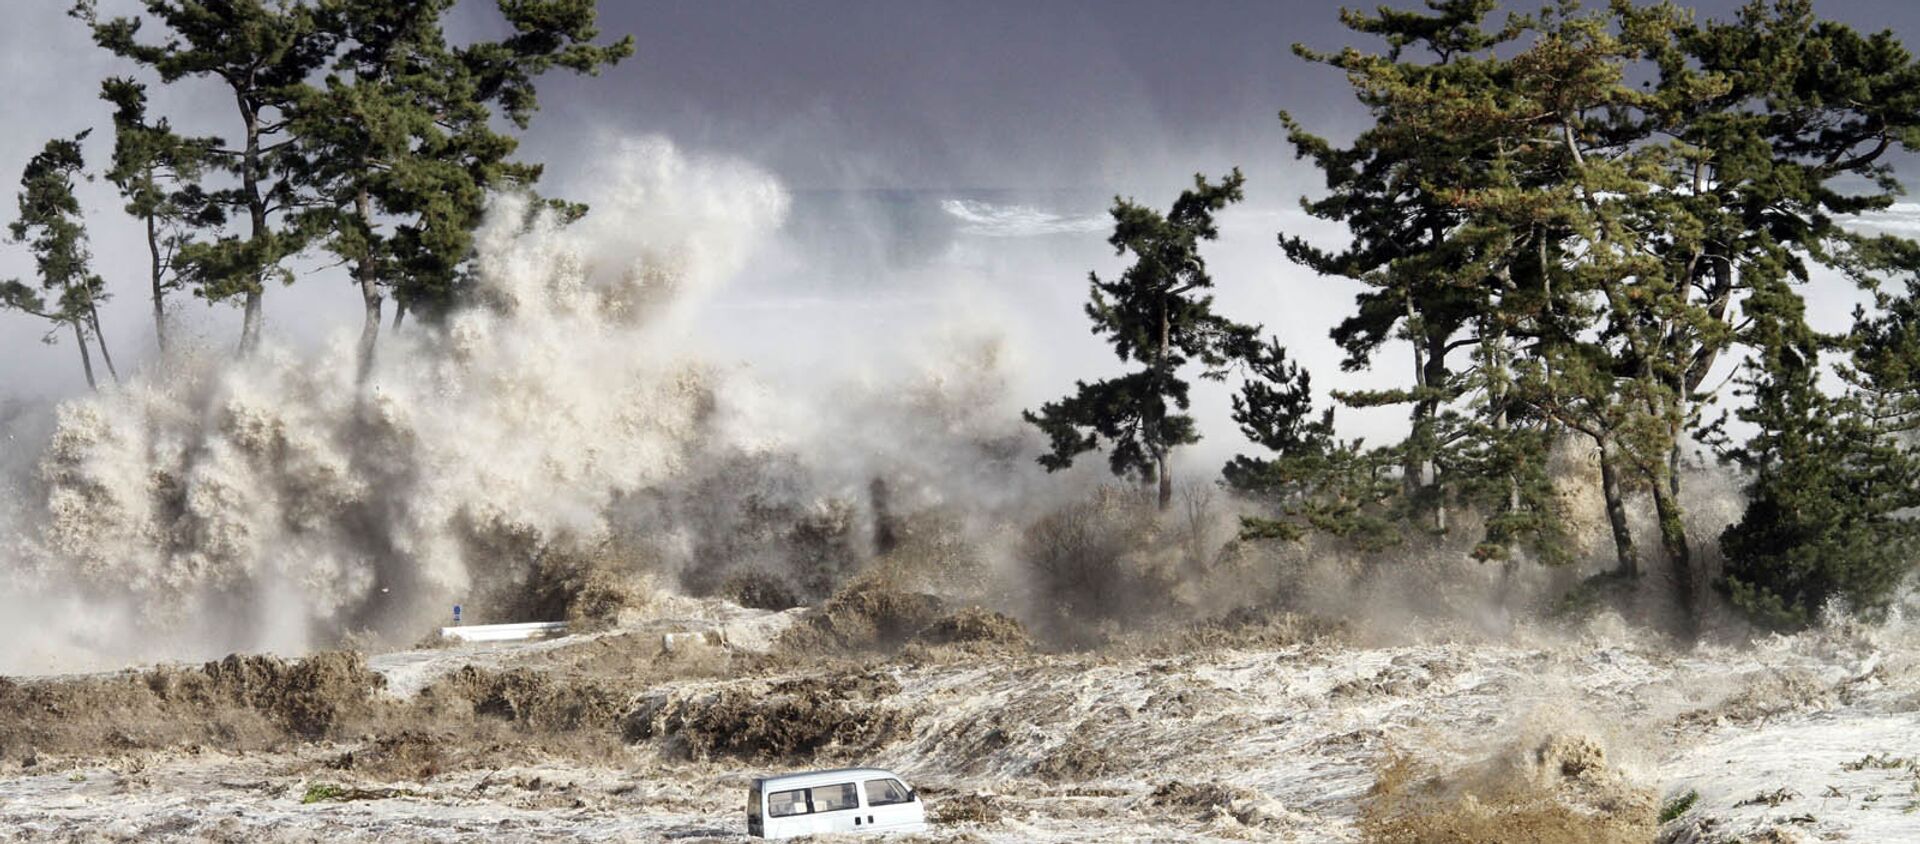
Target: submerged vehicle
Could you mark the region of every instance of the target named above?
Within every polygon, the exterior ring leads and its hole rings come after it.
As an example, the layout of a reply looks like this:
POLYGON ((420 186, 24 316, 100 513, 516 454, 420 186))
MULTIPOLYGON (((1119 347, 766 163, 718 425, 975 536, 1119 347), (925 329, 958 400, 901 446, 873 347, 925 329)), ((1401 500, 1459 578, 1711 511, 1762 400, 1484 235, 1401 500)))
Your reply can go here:
POLYGON ((778 839, 825 833, 869 832, 878 833, 914 833, 928 830, 924 802, 898 775, 886 770, 871 768, 854 768, 801 773, 754 779, 748 793, 748 835, 770 839, 778 839))

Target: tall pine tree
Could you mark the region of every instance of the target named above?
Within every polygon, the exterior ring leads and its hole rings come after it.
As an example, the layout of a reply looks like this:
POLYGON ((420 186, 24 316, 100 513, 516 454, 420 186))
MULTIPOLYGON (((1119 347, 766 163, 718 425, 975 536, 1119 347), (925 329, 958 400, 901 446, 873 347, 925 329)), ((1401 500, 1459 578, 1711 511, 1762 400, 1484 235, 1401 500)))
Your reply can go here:
POLYGON ((632 54, 631 38, 596 46, 593 3, 553 2, 502 4, 515 35, 507 40, 455 48, 446 41, 443 23, 455 0, 398 4, 369 0, 330 0, 319 7, 318 26, 342 45, 323 85, 307 90, 294 109, 306 184, 320 200, 305 218, 324 237, 327 248, 352 264, 364 311, 358 368, 363 379, 372 365, 384 302, 390 292, 415 307, 444 305, 456 284, 489 190, 529 188, 540 169, 509 160, 518 142, 493 128, 494 106, 513 125, 524 127, 536 103, 533 78, 556 64, 589 74, 632 54))
POLYGON ((216 229, 225 223, 225 212, 199 184, 220 141, 214 138, 185 138, 173 132, 166 118, 148 119, 145 86, 126 78, 110 78, 103 83, 101 97, 114 105, 115 142, 112 167, 106 175, 126 201, 125 212, 142 222, 149 260, 149 282, 156 342, 163 355, 169 350, 168 294, 181 286, 179 256, 193 242, 195 234, 216 229))
POLYGON ((232 216, 248 220, 246 236, 224 235, 188 245, 178 257, 182 276, 192 282, 196 293, 213 301, 242 300, 243 322, 239 348, 244 355, 259 345, 264 316, 262 300, 271 280, 292 281, 283 263, 303 249, 309 236, 297 224, 297 213, 315 200, 297 189, 298 166, 291 134, 292 106, 301 97, 310 76, 323 67, 334 48, 334 40, 316 25, 314 7, 298 0, 225 0, 209 3, 186 0, 144 0, 145 17, 99 18, 95 0, 77 0, 71 14, 89 24, 97 44, 154 71, 169 85, 189 77, 215 79, 232 99, 241 130, 236 147, 211 150, 212 160, 237 179, 238 185, 214 192, 213 197, 232 216), (157 41, 143 40, 141 31, 150 19, 164 29, 157 41))
POLYGON ((1281 114, 1297 152, 1325 172, 1329 195, 1303 203, 1309 215, 1345 224, 1352 239, 1339 251, 1321 249, 1299 237, 1281 236, 1288 257, 1321 273, 1361 282, 1355 310, 1332 334, 1348 353, 1346 369, 1369 368, 1388 340, 1406 340, 1415 359, 1410 387, 1334 394, 1353 406, 1411 405, 1410 433, 1396 447, 1403 491, 1399 502, 1376 505, 1391 520, 1410 521, 1419 514, 1433 530, 1448 530, 1447 507, 1468 505, 1480 513, 1486 531, 1476 555, 1513 561, 1512 550, 1522 545, 1545 560, 1565 559, 1555 497, 1544 467, 1556 428, 1518 396, 1516 385, 1543 335, 1558 329, 1568 310, 1554 307, 1556 265, 1550 260, 1566 227, 1550 187, 1563 173, 1558 142, 1543 143, 1537 117, 1541 105, 1517 84, 1523 62, 1500 51, 1540 28, 1533 18, 1512 18, 1496 30, 1485 23, 1496 5, 1488 0, 1435 0, 1426 12, 1342 13, 1348 28, 1384 39, 1387 51, 1322 53, 1297 47, 1300 56, 1342 69, 1374 122, 1345 147, 1336 146, 1281 114))
POLYGON ((1407 340, 1412 355, 1411 388, 1343 394, 1347 403, 1364 407, 1404 404, 1410 406, 1410 435, 1400 447, 1401 474, 1411 509, 1429 511, 1435 529, 1447 528, 1441 411, 1459 396, 1459 359, 1477 340, 1472 330, 1479 292, 1471 279, 1458 281, 1468 256, 1448 243, 1465 213, 1442 192, 1478 180, 1484 159, 1477 139, 1423 125, 1424 111, 1443 95, 1462 97, 1490 86, 1488 52, 1518 37, 1517 28, 1489 29, 1485 20, 1496 8, 1496 0, 1441 0, 1424 13, 1381 8, 1374 14, 1342 10, 1341 21, 1352 31, 1381 38, 1388 45, 1384 55, 1349 49, 1327 54, 1295 45, 1297 55, 1344 71, 1375 123, 1342 148, 1309 131, 1286 112, 1280 114, 1296 152, 1324 172, 1329 195, 1302 203, 1310 216, 1346 224, 1352 239, 1338 252, 1320 249, 1301 236, 1280 236, 1289 258, 1327 276, 1356 280, 1366 287, 1355 299, 1355 313, 1336 325, 1332 338, 1348 353, 1343 368, 1352 371, 1373 367, 1382 345, 1393 339, 1407 340))
POLYGON ((1105 281, 1093 273, 1087 314, 1097 335, 1104 335, 1121 361, 1138 364, 1140 369, 1118 378, 1078 383, 1074 394, 1022 415, 1048 435, 1052 449, 1038 461, 1050 471, 1069 468, 1079 455, 1104 447, 1112 473, 1157 484, 1159 509, 1166 510, 1172 502, 1172 452, 1200 439, 1188 410, 1190 385, 1181 372, 1191 362, 1208 367, 1202 376, 1217 375, 1236 353, 1252 343, 1253 331, 1214 314, 1209 291, 1213 285, 1198 244, 1218 237, 1215 214, 1242 197, 1243 177, 1237 169, 1216 184, 1197 174, 1193 188, 1183 191, 1166 214, 1120 198, 1111 211, 1116 226, 1109 240, 1119 254, 1133 254, 1136 262, 1115 279, 1105 281))
POLYGON ((1542 467, 1547 449, 1569 431, 1591 438, 1598 456, 1621 569, 1640 569, 1623 502, 1630 483, 1649 493, 1680 602, 1697 618, 1707 577, 1687 536, 1681 458, 1686 439, 1711 431, 1701 412, 1715 393, 1710 377, 1731 352, 1771 348, 1748 309, 1771 299, 1773 312, 1802 319, 1788 303, 1821 266, 1847 270, 1864 247, 1835 220, 1890 204, 1899 189, 1883 159, 1920 135, 1920 78, 1898 42, 1815 19, 1805 0, 1748 4, 1733 21, 1699 23, 1672 5, 1645 6, 1619 0, 1600 14, 1559 2, 1490 36, 1477 23, 1490 4, 1435 0, 1431 14, 1347 15, 1350 26, 1387 37, 1388 55, 1306 53, 1345 69, 1376 122, 1350 149, 1335 148, 1294 128, 1295 145, 1329 173, 1330 196, 1308 210, 1349 224, 1356 237, 1348 252, 1328 255, 1295 244, 1289 251, 1312 266, 1369 283, 1356 319, 1376 327, 1358 338, 1421 337, 1404 326, 1452 330, 1471 363, 1449 371, 1442 394, 1421 378, 1412 390, 1349 398, 1443 403, 1428 434, 1417 420, 1408 453, 1436 456, 1448 496, 1477 502, 1490 519, 1489 554, 1520 540, 1552 550, 1553 503, 1542 467), (1406 224, 1423 214, 1440 222, 1429 240, 1407 248, 1417 234, 1406 224), (1406 61, 1403 49, 1424 48, 1427 61, 1406 61), (1506 41, 1524 42, 1516 52, 1493 49, 1506 41), (1414 295, 1421 285, 1446 295, 1414 295))

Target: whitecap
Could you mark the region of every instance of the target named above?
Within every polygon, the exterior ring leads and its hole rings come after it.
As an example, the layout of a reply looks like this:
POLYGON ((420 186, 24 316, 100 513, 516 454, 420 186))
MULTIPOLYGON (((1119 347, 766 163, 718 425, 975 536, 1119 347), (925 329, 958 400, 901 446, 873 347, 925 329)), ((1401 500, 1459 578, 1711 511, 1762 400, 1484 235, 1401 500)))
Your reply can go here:
POLYGON ((947 199, 941 202, 941 210, 963 222, 960 233, 977 236, 1012 238, 1102 232, 1112 224, 1107 214, 1062 215, 1023 205, 1001 205, 977 200, 947 199))

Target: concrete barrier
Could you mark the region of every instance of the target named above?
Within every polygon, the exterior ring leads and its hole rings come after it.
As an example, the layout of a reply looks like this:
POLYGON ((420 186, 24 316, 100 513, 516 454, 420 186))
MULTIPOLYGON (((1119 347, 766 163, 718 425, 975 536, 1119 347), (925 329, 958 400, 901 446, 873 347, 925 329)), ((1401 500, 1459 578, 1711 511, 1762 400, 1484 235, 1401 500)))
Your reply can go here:
POLYGON ((503 641, 517 641, 564 636, 569 628, 565 622, 534 622, 526 623, 460 626, 440 628, 440 633, 444 638, 472 642, 503 641))

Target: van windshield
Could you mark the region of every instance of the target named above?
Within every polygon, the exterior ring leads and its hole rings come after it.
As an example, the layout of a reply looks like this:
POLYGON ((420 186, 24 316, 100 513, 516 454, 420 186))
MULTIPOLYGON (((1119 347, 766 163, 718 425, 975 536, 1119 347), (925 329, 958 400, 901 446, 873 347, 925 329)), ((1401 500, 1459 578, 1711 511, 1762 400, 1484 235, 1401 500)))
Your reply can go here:
POLYGON ((761 804, 762 800, 762 794, 759 786, 755 785, 749 791, 747 808, 748 816, 751 821, 760 821, 762 814, 761 804))

